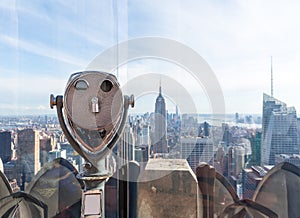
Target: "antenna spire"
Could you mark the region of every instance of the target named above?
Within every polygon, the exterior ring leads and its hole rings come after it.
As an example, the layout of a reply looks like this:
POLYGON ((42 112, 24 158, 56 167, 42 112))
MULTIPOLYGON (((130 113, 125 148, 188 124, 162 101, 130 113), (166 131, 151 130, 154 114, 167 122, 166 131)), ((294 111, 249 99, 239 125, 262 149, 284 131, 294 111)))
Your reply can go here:
POLYGON ((273 98, 273 73, 272 60, 272 55, 271 57, 271 95, 273 98))
POLYGON ((160 77, 159 90, 159 91, 160 96, 162 92, 161 85, 161 79, 160 77))

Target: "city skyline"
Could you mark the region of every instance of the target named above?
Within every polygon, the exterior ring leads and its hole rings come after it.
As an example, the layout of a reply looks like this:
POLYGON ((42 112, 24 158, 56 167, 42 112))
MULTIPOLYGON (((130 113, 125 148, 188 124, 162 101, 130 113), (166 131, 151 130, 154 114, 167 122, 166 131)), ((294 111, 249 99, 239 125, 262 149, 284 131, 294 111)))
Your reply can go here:
MULTIPOLYGON (((300 120, 296 121, 295 110, 286 106, 283 102, 265 94, 264 110, 274 115, 265 112, 263 118, 270 118, 266 125, 272 132, 271 136, 275 142, 279 140, 286 144, 275 156, 275 164, 270 165, 260 161, 260 154, 265 152, 259 152, 266 128, 260 129, 253 126, 238 126, 237 124, 253 120, 251 116, 243 118, 237 114, 234 116, 236 125, 231 126, 224 122, 221 126, 215 126, 205 122, 200 124, 194 116, 174 114, 168 114, 165 120, 163 114, 166 114, 163 93, 160 89, 155 106, 156 110, 153 114, 148 113, 141 116, 130 116, 120 140, 112 151, 112 155, 107 156, 111 160, 104 165, 112 171, 112 179, 124 178, 128 181, 132 181, 130 177, 124 177, 127 163, 138 163, 139 176, 135 178, 140 183, 139 188, 146 183, 146 193, 151 195, 166 193, 170 194, 172 198, 172 206, 178 200, 174 198, 179 193, 180 198, 195 195, 194 202, 198 202, 196 193, 204 193, 202 185, 206 180, 205 174, 211 175, 221 182, 211 184, 224 184, 225 189, 230 184, 230 193, 237 194, 240 199, 254 199, 255 193, 262 187, 257 183, 273 177, 274 170, 283 167, 289 176, 283 178, 290 182, 287 186, 288 191, 290 186, 296 190, 292 192, 294 197, 299 196, 294 182, 298 182, 299 173, 294 173, 295 177, 291 182, 291 173, 293 169, 299 171, 299 150, 295 149, 292 155, 289 151, 291 142, 290 137, 300 137, 299 133, 295 132, 300 120), (163 152, 163 143, 155 143, 158 135, 164 140, 163 134, 158 134, 155 130, 166 131, 168 143, 168 152, 163 152), (190 174, 192 178, 197 178, 198 183, 193 183, 202 190, 191 188, 186 172, 190 174), (286 129, 288 126, 292 127, 292 134, 282 134, 282 129, 286 129), (292 111, 291 116, 284 117, 284 113, 292 111), (166 120, 167 129, 161 128, 166 120), (291 124, 285 121, 291 121, 289 117, 293 120, 291 124), (162 147, 161 151, 155 146, 162 147), (119 169, 120 174, 114 173, 119 169), (157 119, 157 114, 162 116, 157 119), (272 120, 278 121, 272 124, 272 120), (152 147, 154 152, 150 152, 152 147), (121 173, 123 177, 118 177, 121 173)), ((3 172, 7 175, 9 185, 13 186, 15 191, 24 190, 51 207, 56 206, 55 202, 70 202, 68 198, 64 201, 65 191, 60 191, 67 188, 61 184, 74 184, 73 188, 69 189, 72 200, 80 199, 82 186, 76 183, 64 181, 67 176, 58 176, 57 168, 62 164, 67 167, 67 171, 60 171, 59 175, 72 175, 68 170, 70 170, 76 174, 82 164, 82 160, 69 143, 60 128, 57 117, 47 116, 32 116, 32 117, 12 119, 16 124, 15 128, 9 130, 9 140, 5 139, 7 147, 11 149, 11 158, 5 158, 5 153, 1 154, 3 172), (39 196, 40 192, 48 193, 47 197, 39 196), (60 195, 53 200, 50 196, 56 196, 60 195), (40 191, 29 191, 33 189, 40 191)), ((275 187, 273 194, 288 196, 284 193, 276 191, 282 186, 282 180, 276 177, 270 186, 275 187)), ((220 200, 212 199, 213 203, 225 199, 219 191, 211 191, 217 196, 221 196, 220 200)), ((48 211, 52 216, 65 209, 52 209, 48 211)), ((11 118, 2 117, 0 123, 3 127, 11 118)), ((80 213, 81 209, 66 207, 73 213, 80 213)), ((141 198, 145 199, 146 195, 139 192, 134 199, 141 198)), ((108 186, 117 190, 118 186, 116 182, 112 184, 108 182, 108 186)), ((166 201, 158 205, 169 207, 170 203, 166 201)), ((299 140, 295 140, 294 146, 299 147, 299 140)), ((276 212, 288 214, 287 210, 281 210, 276 212)), ((121 197, 124 191, 114 192, 121 197)), ((259 203, 264 205, 269 202, 264 200, 259 203)), ((144 206, 139 206, 136 210, 142 210, 144 206)), ((273 209, 270 205, 266 205, 268 209, 273 209)), ((72 176, 77 182, 76 175, 72 176)), ((271 184, 267 183, 267 189, 271 184)), ((210 185, 212 180, 208 180, 210 185)))
MULTIPOLYGON (((187 2, 183 4, 179 1, 166 2, 156 1, 147 2, 131 1, 121 3, 96 1, 88 4, 84 1, 70 2, 55 1, 40 3, 16 1, 5 1, 0 2, 1 15, 0 20, 1 32, 0 36, 1 54, 0 65, 1 93, 7 93, 0 97, 0 114, 22 115, 27 114, 44 114, 55 113, 49 109, 48 100, 50 93, 63 94, 67 79, 71 73, 84 70, 94 57, 103 51, 119 42, 135 38, 149 36, 168 38, 182 43, 193 49, 205 59, 216 75, 222 89, 225 99, 226 113, 231 114, 237 112, 243 114, 262 114, 262 93, 270 93, 270 57, 273 56, 274 90, 274 97, 284 100, 287 104, 295 106, 296 110, 300 112, 300 102, 297 94, 298 86, 296 76, 299 69, 299 53, 300 45, 298 41, 300 32, 296 27, 300 21, 297 9, 300 3, 292 0, 290 4, 285 4, 278 1, 256 1, 249 3, 238 1, 231 1, 226 3, 210 2, 187 2), (107 7, 106 13, 97 13, 107 7), (89 16, 85 16, 86 11, 89 11, 89 16)), ((159 61, 138 60, 118 72, 121 83, 137 74, 155 73, 165 75, 172 75, 184 84, 184 69, 159 61), (123 75, 126 80, 121 81, 123 75)), ((202 104, 209 105, 209 101, 206 97, 203 88, 189 84, 191 96, 199 96, 194 102, 201 113, 211 113, 208 105, 202 108, 202 104)), ((149 101, 145 95, 145 100, 139 99, 143 103, 149 101)), ((148 106, 148 112, 152 107, 152 101, 148 106)))

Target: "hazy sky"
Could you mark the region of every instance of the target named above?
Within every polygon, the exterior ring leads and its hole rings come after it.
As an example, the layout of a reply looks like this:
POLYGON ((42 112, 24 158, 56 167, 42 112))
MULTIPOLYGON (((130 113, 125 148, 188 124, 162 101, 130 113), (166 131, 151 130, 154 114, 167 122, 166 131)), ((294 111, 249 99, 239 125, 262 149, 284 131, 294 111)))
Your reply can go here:
MULTIPOLYGON (((178 41, 195 50, 201 57, 205 59, 215 74, 221 86, 225 100, 226 113, 261 113, 263 92, 270 93, 270 57, 273 56, 274 87, 274 96, 290 106, 295 106, 298 114, 300 110, 299 81, 300 63, 300 1, 257 0, 245 1, 197 1, 159 0, 144 1, 138 0, 119 3, 121 1, 84 1, 62 0, 42 1, 0 0, 0 114, 24 114, 55 113, 49 109, 49 94, 63 94, 66 82, 71 73, 83 70, 101 52, 122 40, 151 36, 167 38, 178 41)), ((194 102, 199 112, 210 113, 209 104, 203 91, 187 77, 183 77, 184 69, 159 60, 139 60, 120 70, 119 74, 127 74, 124 78, 120 75, 121 84, 135 76, 149 73, 175 76, 189 91, 195 98, 194 102)), ((155 95, 158 90, 159 80, 146 81, 152 83, 158 88, 138 99, 140 105, 134 110, 138 112, 154 110, 155 95)), ((172 112, 177 102, 167 101, 167 106, 172 112)), ((162 78, 162 86, 168 82, 162 78)))

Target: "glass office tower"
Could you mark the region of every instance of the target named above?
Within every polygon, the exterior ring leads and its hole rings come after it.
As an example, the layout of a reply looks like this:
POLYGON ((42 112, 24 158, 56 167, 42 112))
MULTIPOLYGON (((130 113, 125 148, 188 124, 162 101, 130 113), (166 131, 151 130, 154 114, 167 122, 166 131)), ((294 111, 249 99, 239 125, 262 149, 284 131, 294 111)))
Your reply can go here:
POLYGON ((263 112, 262 135, 262 144, 261 157, 262 165, 275 165, 275 155, 280 154, 292 154, 299 153, 299 150, 297 134, 297 120, 296 111, 294 107, 287 107, 286 104, 278 100, 271 96, 264 94, 263 97, 263 112))

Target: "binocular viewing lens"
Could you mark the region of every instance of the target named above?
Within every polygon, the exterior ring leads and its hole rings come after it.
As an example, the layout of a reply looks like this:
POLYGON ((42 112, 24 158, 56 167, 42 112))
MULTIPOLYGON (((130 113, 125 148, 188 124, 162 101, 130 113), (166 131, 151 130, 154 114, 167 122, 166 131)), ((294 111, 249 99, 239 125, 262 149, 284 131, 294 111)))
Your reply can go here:
POLYGON ((102 82, 101 86, 101 90, 105 92, 108 92, 112 89, 113 85, 111 81, 107 80, 106 80, 102 82))
POLYGON ((80 80, 76 82, 75 86, 77 90, 85 90, 89 87, 88 86, 87 82, 83 80, 80 80))
POLYGON ((118 82, 115 76, 111 74, 93 71, 87 71, 72 75, 70 80, 67 85, 64 98, 65 114, 67 122, 77 141, 87 149, 92 152, 97 152, 102 150, 106 146, 116 133, 120 126, 123 114, 123 96, 118 82))

